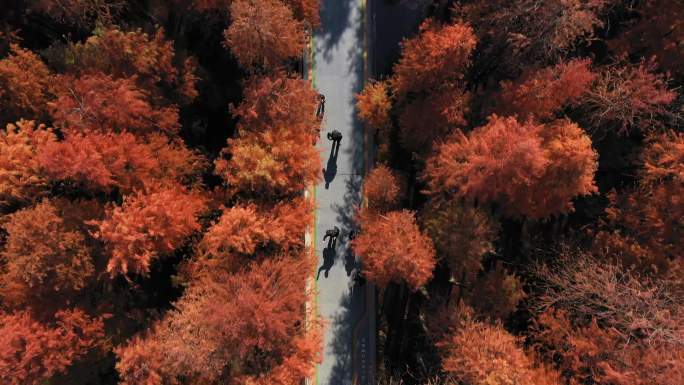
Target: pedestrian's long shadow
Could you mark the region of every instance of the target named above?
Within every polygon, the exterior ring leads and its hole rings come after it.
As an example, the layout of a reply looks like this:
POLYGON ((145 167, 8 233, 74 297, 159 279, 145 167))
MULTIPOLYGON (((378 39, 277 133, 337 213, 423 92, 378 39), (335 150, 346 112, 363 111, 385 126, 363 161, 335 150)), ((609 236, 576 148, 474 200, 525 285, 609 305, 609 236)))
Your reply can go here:
POLYGON ((328 385, 348 385, 352 383, 353 369, 353 349, 354 345, 353 340, 355 327, 363 313, 364 307, 364 302, 363 290, 356 286, 353 286, 348 293, 343 296, 338 307, 339 310, 331 320, 330 326, 332 329, 333 337, 330 341, 328 347, 336 359, 331 370, 328 385))
POLYGON ((320 277, 321 272, 324 272, 324 277, 328 279, 329 271, 333 266, 335 262, 336 253, 337 239, 330 238, 328 241, 327 247, 323 249, 323 264, 319 267, 316 279, 317 281, 320 277))
POLYGON ((340 145, 340 141, 336 141, 332 143, 331 150, 326 166, 327 167, 323 169, 323 173, 325 182, 325 189, 328 189, 330 184, 334 179, 337 173, 337 160, 339 152, 340 145))

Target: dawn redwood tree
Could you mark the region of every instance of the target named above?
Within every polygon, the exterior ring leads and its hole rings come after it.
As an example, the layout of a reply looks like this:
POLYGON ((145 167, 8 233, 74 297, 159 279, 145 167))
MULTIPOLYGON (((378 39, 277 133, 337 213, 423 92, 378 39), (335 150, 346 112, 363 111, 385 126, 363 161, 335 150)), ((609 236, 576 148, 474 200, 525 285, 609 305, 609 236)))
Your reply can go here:
POLYGON ((460 382, 471 385, 507 384, 514 385, 534 384, 539 385, 559 385, 563 383, 558 373, 537 364, 532 357, 521 348, 522 341, 509 333, 499 324, 490 324, 474 320, 472 314, 467 313, 460 316, 460 320, 448 337, 437 344, 442 352, 442 366, 444 371, 460 382))
POLYGON ((356 95, 356 107, 358 111, 358 115, 364 123, 376 130, 381 130, 386 128, 391 124, 390 117, 390 112, 392 105, 390 97, 388 94, 388 83, 383 81, 372 81, 367 83, 361 93, 356 95))
POLYGON ((482 267, 482 258, 488 253, 494 251, 493 242, 498 238, 499 225, 488 213, 481 209, 455 199, 444 200, 437 198, 432 198, 420 214, 420 221, 422 226, 433 241, 436 249, 438 258, 445 260, 450 270, 452 278, 458 281, 462 286, 471 284, 482 267))
POLYGON ((78 309, 57 312, 54 316, 55 321, 48 324, 41 323, 33 319, 27 311, 20 311, 13 313, 0 312, 0 379, 4 384, 15 385, 41 385, 49 382, 50 378, 58 373, 64 373, 72 363, 85 356, 88 352, 97 348, 104 342, 104 326, 101 318, 92 318, 78 309))
POLYGON ((523 288, 523 283, 515 274, 511 273, 503 267, 502 263, 497 262, 493 268, 477 278, 468 294, 467 298, 470 305, 477 310, 477 313, 493 319, 504 320, 517 309, 517 304, 527 296, 523 288))
POLYGON ((295 194, 305 189, 321 177, 320 156, 316 148, 312 146, 310 134, 293 131, 283 131, 276 133, 268 132, 249 134, 243 137, 228 140, 228 146, 222 150, 222 156, 215 161, 215 172, 226 181, 230 189, 263 199, 295 194))
POLYGON ((153 36, 138 30, 126 32, 116 29, 102 29, 82 43, 71 43, 66 48, 65 56, 72 59, 67 63, 59 63, 68 72, 76 75, 104 73, 115 78, 128 78, 135 77, 139 89, 146 90, 156 95, 160 94, 160 87, 174 90, 180 98, 186 101, 191 101, 197 94, 195 86, 196 76, 194 72, 195 66, 192 58, 188 58, 183 62, 182 68, 174 66, 174 61, 176 57, 172 41, 165 39, 163 29, 158 29, 153 36))
POLYGON ((434 247, 431 239, 420 230, 416 222, 414 213, 405 210, 391 212, 378 216, 370 216, 363 213, 360 219, 362 230, 352 242, 354 253, 363 259, 365 273, 367 278, 375 282, 381 287, 386 287, 390 281, 405 284, 414 291, 427 283, 431 278, 436 261, 434 247))
POLYGON ((83 27, 88 27, 95 23, 98 23, 106 25, 112 22, 114 17, 126 7, 126 1, 122 0, 99 0, 95 1, 89 0, 29 0, 31 10, 45 14, 58 21, 65 22, 83 27))
POLYGON ((46 103, 52 98, 53 77, 47 66, 35 53, 12 44, 8 56, 0 60, 0 118, 3 124, 20 119, 43 119, 46 114, 46 103))
POLYGON ((593 179, 597 164, 597 154, 592 148, 590 138, 575 124, 567 120, 559 120, 548 124, 520 123, 514 117, 504 118, 493 115, 485 126, 477 128, 467 135, 457 132, 446 142, 438 146, 437 153, 428 160, 424 174, 430 194, 453 193, 470 200, 488 203, 497 202, 507 216, 526 216, 537 219, 573 211, 572 198, 597 192, 593 179))
POLYGON ((609 261, 601 260, 585 251, 571 249, 565 245, 553 263, 535 265, 531 270, 535 277, 535 290, 539 292, 530 303, 530 309, 533 313, 540 314, 552 310, 564 311, 571 319, 580 322, 593 319, 600 323, 602 327, 615 329, 627 340, 649 344, 658 344, 662 343, 681 346, 684 341, 683 327, 684 321, 684 305, 674 283, 633 272, 609 261))
POLYGON ((239 120, 238 126, 241 133, 263 133, 267 131, 295 131, 302 135, 309 134, 314 135, 316 127, 321 125, 315 115, 315 110, 318 103, 317 94, 313 89, 309 81, 292 77, 282 74, 277 74, 270 76, 252 77, 243 92, 243 100, 238 106, 232 109, 233 116, 239 120))
POLYGON ((659 342, 645 342, 639 339, 629 338, 615 328, 602 326, 594 319, 579 324, 572 321, 566 312, 549 310, 533 319, 530 333, 532 345, 538 352, 540 357, 553 364, 569 378, 570 383, 591 383, 605 385, 648 385, 652 384, 675 385, 684 382, 684 349, 680 343, 670 344, 659 342))
POLYGON ((295 19, 291 8, 279 0, 233 0, 230 6, 231 24, 224 32, 224 44, 233 54, 242 67, 249 70, 261 68, 270 70, 281 66, 289 59, 296 57, 302 53, 305 46, 304 25, 295 19))
POLYGON ((4 303, 16 307, 30 306, 39 310, 62 297, 78 291, 87 284, 94 271, 92 259, 85 243, 83 234, 67 227, 65 222, 59 215, 57 208, 48 201, 44 201, 33 207, 18 211, 4 218, 6 222, 2 227, 7 234, 6 244, 0 254, 0 295, 4 303))
POLYGON ((43 148, 56 142, 56 137, 51 128, 47 128, 43 125, 37 125, 32 121, 21 120, 15 124, 8 124, 4 130, 0 130, 0 213, 9 207, 28 203, 40 198, 47 191, 47 179, 40 173, 41 166, 37 155, 42 152, 43 148))
POLYGON ((142 373, 145 379, 163 378, 171 381, 182 378, 203 383, 296 385, 311 374, 318 359, 321 347, 319 324, 306 321, 307 313, 303 310, 307 295, 305 278, 311 271, 310 260, 298 256, 270 258, 258 263, 252 263, 243 271, 231 274, 219 269, 192 284, 177 303, 175 307, 152 333, 117 350, 119 360, 117 367, 124 384, 133 384, 136 373, 142 373), (160 361, 146 363, 158 356, 162 352, 160 361), (152 354, 141 354, 141 350, 150 350, 152 354))
POLYGON ((197 217, 206 207, 206 200, 199 192, 187 190, 177 185, 166 187, 162 186, 152 187, 137 191, 132 195, 125 196, 122 206, 110 206, 104 219, 91 222, 96 228, 92 235, 104 242, 110 256, 107 271, 113 276, 120 274, 148 274, 153 261, 171 252, 182 244, 185 239, 200 228, 197 217))
POLYGON ((500 114, 507 115, 516 114, 522 121, 535 116, 538 119, 547 120, 553 118, 555 114, 565 106, 569 104, 577 103, 588 90, 597 75, 590 69, 591 59, 576 59, 534 71, 526 71, 515 82, 505 81, 501 83, 501 92, 499 104, 497 110, 500 114))
POLYGON ((564 56, 576 47, 589 43, 594 36, 594 30, 604 25, 603 17, 613 0, 549 0, 542 2, 535 0, 477 0, 470 2, 456 4, 453 17, 466 19, 473 24, 479 38, 492 44, 497 59, 508 62, 517 67, 532 60, 544 61, 564 56))
POLYGON ((314 29, 320 26, 320 2, 317 0, 281 0, 291 8, 296 19, 301 20, 308 22, 310 27, 314 29))
POLYGON ((419 36, 402 42, 402 53, 398 63, 394 67, 394 76, 391 81, 392 88, 396 96, 401 99, 412 93, 437 90, 444 86, 448 88, 463 78, 464 72, 470 64, 470 56, 478 42, 470 25, 457 23, 449 25, 441 25, 435 21, 428 19, 420 27, 419 36))
POLYGON ((613 130, 622 135, 626 135, 635 130, 647 131, 663 125, 659 118, 669 115, 668 106, 674 102, 677 96, 673 90, 669 89, 668 80, 665 76, 656 72, 656 62, 642 62, 637 65, 617 65, 607 66, 599 75, 592 88, 584 96, 581 101, 582 110, 587 114, 587 119, 594 130, 613 130))
POLYGON ((648 0, 640 2, 634 9, 639 15, 638 19, 614 39, 608 42, 609 47, 619 55, 648 57, 655 56, 661 68, 681 77, 684 72, 680 63, 684 60, 684 46, 680 43, 684 38, 684 10, 676 1, 666 0, 648 0))
POLYGON ((81 133, 69 129, 65 134, 64 140, 60 142, 49 142, 43 149, 38 158, 43 173, 49 180, 69 180, 75 182, 86 190, 103 191, 110 191, 114 188, 118 188, 122 192, 129 192, 137 188, 141 188, 150 181, 158 166, 158 162, 150 148, 132 134, 127 132, 117 133, 108 132, 104 133, 97 132, 81 133))
POLYGON ((110 76, 101 74, 85 75, 79 78, 61 77, 59 81, 63 83, 58 91, 56 100, 49 103, 51 116, 56 127, 83 131, 118 132, 127 131, 137 134, 145 134, 155 132, 160 132, 168 134, 176 134, 180 128, 178 117, 179 112, 177 106, 156 106, 152 104, 151 98, 148 92, 137 87, 133 78, 126 78, 114 79, 110 76))
POLYGON ((471 94, 459 87, 450 87, 450 88, 432 92, 424 98, 416 98, 403 105, 399 118, 399 140, 403 147, 411 151, 422 154, 429 152, 432 148, 434 143, 443 140, 453 129, 464 127, 467 123, 465 116, 470 110, 469 104, 471 99, 471 94), (428 116, 432 118, 426 122, 428 116))
POLYGON ((402 186, 398 177, 394 171, 384 165, 378 165, 370 171, 364 180, 363 191, 368 204, 368 208, 371 212, 384 213, 396 209, 401 201, 403 193, 402 186))

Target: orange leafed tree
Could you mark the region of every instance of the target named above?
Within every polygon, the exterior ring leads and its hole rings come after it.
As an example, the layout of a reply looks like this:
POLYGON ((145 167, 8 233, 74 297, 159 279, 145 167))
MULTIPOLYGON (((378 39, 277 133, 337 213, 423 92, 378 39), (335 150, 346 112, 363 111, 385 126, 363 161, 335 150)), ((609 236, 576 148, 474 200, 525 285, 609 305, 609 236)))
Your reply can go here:
POLYGON ((445 138, 449 132, 458 127, 464 127, 467 123, 465 116, 469 110, 470 94, 459 87, 451 87, 441 91, 433 92, 424 98, 417 98, 404 105, 399 117, 399 139, 403 147, 411 151, 422 154, 431 151, 434 142, 438 142, 445 138), (426 120, 426 116, 431 118, 426 120))
POLYGON ((98 191, 104 190, 108 191, 116 187, 125 193, 141 187, 150 180, 158 165, 150 148, 130 133, 106 133, 92 132, 84 134, 73 131, 68 131, 64 140, 60 142, 52 142, 48 144, 38 158, 42 171, 46 177, 52 180, 70 180, 76 182, 86 189, 98 191))
POLYGON ((203 256, 208 257, 202 262, 211 266, 217 264, 239 268, 245 261, 244 257, 262 257, 268 257, 274 253, 298 251, 303 249, 303 234, 312 219, 311 211, 312 207, 308 200, 301 198, 290 200, 285 200, 273 206, 258 207, 253 204, 245 206, 236 206, 225 209, 220 219, 205 234, 199 245, 199 250, 203 256))
POLYGON ((633 130, 648 130, 662 126, 661 118, 668 115, 668 106, 675 101, 677 94, 668 87, 668 79, 663 75, 656 72, 656 62, 643 62, 638 65, 615 65, 606 67, 599 75, 591 90, 582 99, 582 106, 593 129, 611 129, 620 134, 627 134, 633 130))
POLYGON ((434 242, 438 257, 446 261, 451 271, 451 275, 463 285, 467 285, 473 282, 481 267, 482 258, 488 253, 494 251, 493 243, 497 238, 499 226, 492 217, 483 210, 461 202, 457 199, 443 200, 434 197, 425 207, 420 216, 422 226, 434 242))
POLYGON ((431 193, 454 192, 463 197, 484 202, 498 202, 507 215, 540 218, 573 210, 572 198, 597 192, 593 179, 597 164, 597 154, 592 148, 590 138, 575 124, 564 119, 547 124, 519 123, 514 117, 504 118, 493 115, 487 125, 477 128, 467 136, 458 132, 447 142, 439 146, 437 153, 428 162, 424 173, 431 193))
POLYGON ((289 132, 265 132, 257 134, 250 134, 241 138, 228 140, 228 145, 222 152, 223 156, 215 161, 216 173, 222 177, 232 189, 261 198, 274 197, 298 193, 320 178, 320 156, 318 152, 311 144, 311 137, 309 133, 304 134, 293 131, 289 132), (229 153, 230 160, 226 159, 229 153))
POLYGON ((383 213, 391 210, 396 209, 402 197, 401 184, 396 174, 385 165, 379 165, 369 172, 364 181, 364 185, 363 189, 368 205, 369 210, 376 212, 383 213))
POLYGON ((470 64, 470 55, 478 42, 471 27, 465 24, 441 25, 431 20, 427 20, 421 25, 419 36, 402 42, 402 56, 394 68, 395 75, 391 82, 394 92, 401 98, 412 92, 429 91, 452 85, 463 77, 464 72, 470 64))
POLYGON ((60 81, 64 83, 57 94, 57 99, 49 104, 55 126, 69 129, 107 132, 112 131, 116 132, 127 131, 139 134, 155 132, 161 132, 174 135, 180 128, 178 120, 178 108, 174 106, 161 107, 152 105, 148 92, 137 87, 133 79, 115 79, 106 75, 98 74, 96 75, 86 75, 77 79, 63 77, 60 81))
POLYGON ((373 81, 366 84, 362 92, 356 96, 356 107, 360 118, 372 128, 379 130, 387 127, 391 124, 390 119, 391 101, 388 92, 388 84, 384 82, 373 81))
POLYGON ((47 181, 41 174, 38 156, 46 146, 55 143, 56 137, 52 130, 42 125, 37 126, 33 121, 22 120, 14 124, 8 124, 5 130, 0 130, 0 211, 4 210, 6 207, 29 202, 39 198, 47 188, 47 181))
POLYGON ((463 314, 461 318, 451 334, 443 341, 438 344, 443 352, 442 364, 444 371, 453 376, 456 380, 473 385, 506 384, 514 384, 557 385, 562 384, 559 374, 552 370, 537 365, 532 357, 526 353, 520 346, 522 341, 509 333, 499 324, 492 325, 474 320, 470 314, 463 314))
POLYGON ((65 222, 59 215, 56 208, 49 201, 44 201, 33 207, 16 212, 7 217, 3 227, 7 234, 6 244, 0 255, 0 293, 5 303, 15 306, 31 306, 40 309, 64 295, 68 295, 83 288, 93 274, 94 269, 90 254, 84 242, 84 236, 77 231, 67 228, 65 222))
POLYGON ((310 271, 309 261, 296 257, 278 257, 251 264, 246 270, 230 275, 219 269, 193 284, 175 306, 177 310, 171 312, 154 332, 116 351, 120 358, 117 368, 125 384, 135 384, 135 374, 157 367, 153 372, 144 374, 146 379, 162 378, 171 380, 182 377, 199 383, 264 384, 295 385, 312 373, 320 352, 320 332, 316 323, 309 323, 310 330, 306 330, 306 313, 303 309, 306 297, 305 278, 310 271), (147 363, 155 354, 140 354, 144 350, 164 352, 160 361, 147 363))
POLYGON ((429 237, 420 231, 412 212, 404 210, 391 212, 378 217, 365 215, 361 217, 361 232, 352 242, 353 249, 363 260, 366 276, 383 288, 391 281, 399 283, 405 283, 409 288, 416 290, 427 283, 431 278, 436 261, 434 247, 429 237))
POLYGON ((295 19, 292 10, 285 4, 279 0, 235 0, 230 4, 231 24, 224 32, 225 39, 224 43, 236 57, 241 66, 247 69, 259 68, 270 69, 276 68, 284 64, 286 60, 300 55, 303 51, 305 41, 303 24, 295 19))
POLYGON ((498 111, 503 114, 516 114, 522 121, 534 116, 540 119, 551 119, 555 113, 566 105, 578 102, 596 78, 596 74, 590 68, 591 63, 590 59, 576 59, 564 63, 534 71, 527 71, 515 82, 503 82, 498 111))
POLYGON ((61 311, 55 314, 55 321, 50 325, 37 322, 25 311, 10 313, 0 312, 0 380, 3 384, 16 385, 39 385, 47 383, 52 376, 58 373, 64 373, 73 362, 85 356, 88 352, 102 344, 104 326, 101 318, 90 318, 82 310, 71 310, 61 311))
POLYGON ((192 73, 185 72, 195 70, 190 57, 183 64, 182 69, 176 68, 174 64, 175 53, 172 41, 165 39, 163 30, 159 28, 153 36, 138 30, 124 32, 117 29, 105 29, 90 37, 83 43, 69 44, 66 54, 73 60, 64 64, 69 72, 94 74, 99 73, 107 74, 117 78, 130 78, 134 76, 140 88, 152 92, 157 92, 159 85, 176 90, 182 98, 191 99, 197 95, 194 82, 198 78, 192 73))
POLYGON ((567 312, 550 310, 536 317, 531 328, 531 338, 533 345, 547 361, 552 362, 568 377, 571 384, 584 383, 619 385, 648 385, 653 384, 676 385, 684 382, 684 349, 680 343, 670 344, 651 342, 647 343, 633 338, 626 339, 624 334, 612 327, 603 327, 595 320, 578 325, 569 318, 567 312))
POLYGON ((320 125, 314 113, 317 105, 317 95, 309 81, 285 76, 281 74, 271 76, 252 78, 243 92, 243 100, 232 112, 234 117, 239 119, 238 127, 241 133, 262 133, 266 131, 295 131, 301 134, 314 133, 314 129, 320 125))
POLYGON ((122 0, 101 0, 97 1, 87 0, 35 0, 30 2, 32 10, 44 13, 53 18, 60 21, 64 21, 82 26, 89 26, 95 22, 103 24, 111 23, 114 16, 125 8, 126 2, 122 0))
POLYGON ((293 11, 295 17, 299 20, 304 20, 308 22, 311 27, 315 28, 320 26, 320 4, 318 0, 283 0, 283 2, 289 6, 293 11))
POLYGON ((52 76, 48 68, 37 55, 16 45, 11 45, 11 54, 0 61, 0 118, 4 123, 20 119, 39 119, 44 118, 46 110, 46 103, 51 99, 52 76))
POLYGON ((178 186, 145 189, 137 191, 134 195, 126 196, 122 205, 109 208, 105 220, 91 222, 98 227, 93 234, 104 242, 110 254, 110 258, 107 269, 110 274, 148 274, 152 262, 179 247, 188 236, 201 228, 196 217, 206 208, 206 201, 199 193, 189 192, 178 186))
POLYGON ((680 43, 684 38, 684 10, 678 3, 667 0, 648 0, 639 3, 635 10, 640 16, 636 23, 625 30, 612 41, 608 41, 609 47, 621 54, 648 57, 655 55, 660 66, 665 70, 677 75, 683 75, 681 63, 684 59, 684 46, 680 43))

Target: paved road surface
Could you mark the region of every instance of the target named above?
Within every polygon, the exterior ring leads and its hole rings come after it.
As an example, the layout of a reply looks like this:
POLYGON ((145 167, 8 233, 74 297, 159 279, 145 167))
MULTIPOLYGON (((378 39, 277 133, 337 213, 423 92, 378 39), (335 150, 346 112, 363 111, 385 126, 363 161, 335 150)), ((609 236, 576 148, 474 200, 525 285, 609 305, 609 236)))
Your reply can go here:
POLYGON ((374 295, 372 285, 355 286, 351 275, 358 265, 348 246, 348 235, 353 226, 352 219, 354 209, 360 202, 360 190, 364 167, 364 142, 362 126, 355 116, 354 95, 362 89, 364 78, 364 5, 358 0, 322 0, 321 18, 323 26, 314 34, 314 84, 326 97, 325 113, 318 147, 321 151, 324 181, 316 186, 317 211, 314 244, 318 259, 319 268, 315 278, 318 291, 317 300, 318 313, 327 323, 325 336, 323 361, 318 367, 314 383, 322 385, 373 385, 373 372, 375 353, 375 325, 373 309, 367 313, 366 308, 374 309, 374 295), (335 128, 344 135, 339 148, 334 148, 325 135, 335 128), (342 231, 336 242, 324 241, 325 231, 337 225, 342 231))

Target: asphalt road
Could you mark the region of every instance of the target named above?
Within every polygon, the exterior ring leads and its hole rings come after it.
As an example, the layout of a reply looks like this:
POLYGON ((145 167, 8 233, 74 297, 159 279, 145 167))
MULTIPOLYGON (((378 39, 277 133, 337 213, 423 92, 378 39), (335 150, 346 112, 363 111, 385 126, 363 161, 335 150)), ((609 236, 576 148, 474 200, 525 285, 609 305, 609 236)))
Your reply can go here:
POLYGON ((374 296, 372 284, 354 285, 353 272, 359 266, 349 247, 349 234, 353 227, 353 214, 361 199, 360 189, 365 168, 363 127, 355 116, 354 95, 362 89, 364 81, 364 4, 358 0, 322 0, 321 13, 322 26, 314 35, 314 51, 313 78, 315 87, 326 96, 325 110, 318 147, 321 152, 323 167, 323 181, 316 186, 315 193, 317 206, 314 242, 319 267, 315 277, 316 282, 318 315, 327 322, 324 343, 323 361, 317 368, 314 384, 325 385, 374 384, 375 333, 374 296), (324 240, 325 231, 335 226, 340 227, 341 233, 336 241, 324 240), (338 148, 325 135, 333 130, 341 131, 343 137, 338 148))

